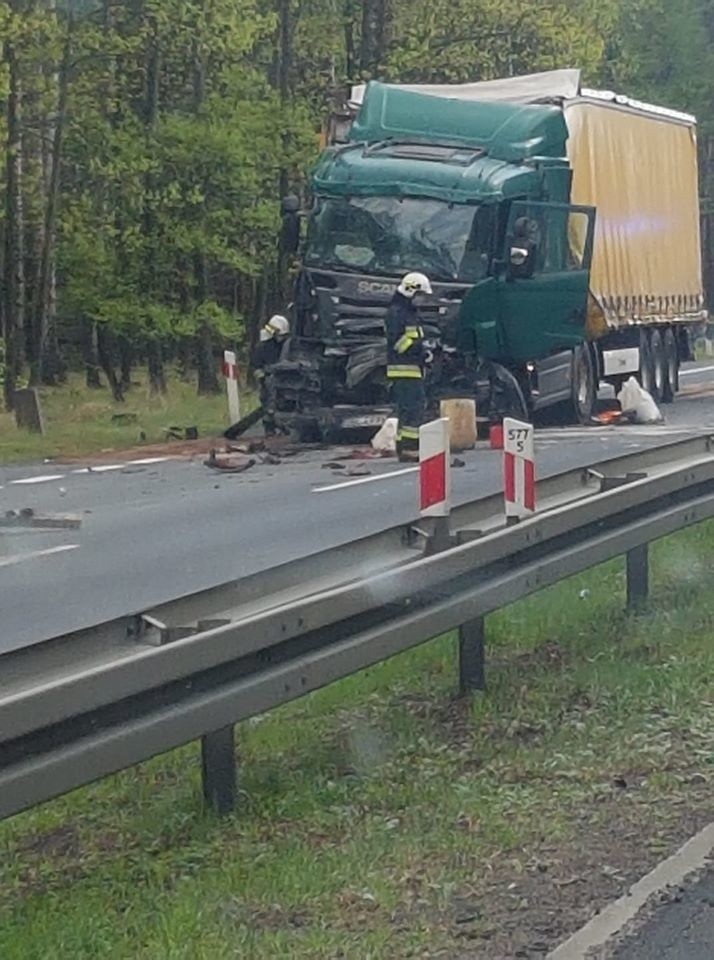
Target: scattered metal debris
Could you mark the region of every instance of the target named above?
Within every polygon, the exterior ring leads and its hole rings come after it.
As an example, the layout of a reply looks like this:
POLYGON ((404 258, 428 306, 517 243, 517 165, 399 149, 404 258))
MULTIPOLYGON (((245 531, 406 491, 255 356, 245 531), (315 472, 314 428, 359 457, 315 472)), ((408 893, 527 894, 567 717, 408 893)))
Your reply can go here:
POLYGON ((81 525, 81 517, 73 514, 38 514, 31 508, 23 508, 18 510, 14 509, 6 512, 4 516, 0 517, 0 528, 12 528, 17 527, 54 529, 78 529, 81 525))
POLYGON ((255 465, 256 460, 239 454, 220 454, 214 449, 210 451, 209 458, 203 462, 206 467, 228 473, 242 473, 255 465))
POLYGON ((164 430, 166 440, 198 440, 198 428, 195 426, 188 426, 184 427, 176 426, 170 426, 164 430))

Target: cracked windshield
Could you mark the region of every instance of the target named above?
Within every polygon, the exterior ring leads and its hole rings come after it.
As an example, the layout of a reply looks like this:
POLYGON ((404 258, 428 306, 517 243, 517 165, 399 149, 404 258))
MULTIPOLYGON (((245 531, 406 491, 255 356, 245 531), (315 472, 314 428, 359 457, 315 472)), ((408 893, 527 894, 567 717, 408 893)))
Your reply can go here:
POLYGON ((394 276, 409 269, 424 270, 437 280, 477 280, 485 276, 489 260, 488 248, 479 244, 488 239, 479 237, 478 208, 472 205, 452 204, 421 198, 406 199, 371 197, 346 200, 331 199, 319 201, 310 219, 306 262, 366 273, 370 272, 394 276))
POLYGON ((714 960, 714 325, 714 0, 0 0, 0 960, 714 960))

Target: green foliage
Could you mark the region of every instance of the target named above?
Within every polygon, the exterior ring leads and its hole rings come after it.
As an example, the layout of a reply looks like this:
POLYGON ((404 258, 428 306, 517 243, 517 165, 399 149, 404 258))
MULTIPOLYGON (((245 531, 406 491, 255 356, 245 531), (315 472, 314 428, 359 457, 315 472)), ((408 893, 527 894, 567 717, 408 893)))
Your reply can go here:
POLYGON ((67 108, 59 157, 61 174, 53 259, 57 267, 59 325, 73 331, 79 322, 102 324, 140 346, 153 339, 170 346, 210 332, 215 341, 242 339, 247 327, 258 325, 257 304, 280 305, 282 281, 277 243, 280 189, 302 187, 328 104, 343 85, 375 75, 398 81, 462 82, 567 66, 580 66, 587 82, 609 85, 642 98, 697 112, 704 132, 714 129, 714 0, 526 0, 158 0, 62 0, 10 0, 0 5, 0 37, 5 55, 0 66, 0 98, 7 101, 9 52, 17 56, 23 93, 23 234, 26 238, 26 324, 31 324, 37 262, 48 204, 49 148, 56 130, 59 76, 72 13, 74 19, 67 108), (367 37, 368 9, 378 33, 367 37))

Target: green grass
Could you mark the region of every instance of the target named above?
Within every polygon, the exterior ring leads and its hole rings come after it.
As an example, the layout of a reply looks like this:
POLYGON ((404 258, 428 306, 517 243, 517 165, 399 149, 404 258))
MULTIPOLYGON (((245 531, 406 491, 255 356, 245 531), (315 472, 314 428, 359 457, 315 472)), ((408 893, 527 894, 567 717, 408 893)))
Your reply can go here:
MULTIPOLYGON (((17 429, 13 415, 0 412, 0 464, 46 458, 67 457, 132 448, 140 444, 163 442, 167 427, 197 426, 200 438, 219 435, 228 423, 227 401, 224 391, 214 396, 197 396, 195 382, 182 381, 172 370, 168 376, 168 390, 166 396, 153 396, 149 393, 145 371, 136 371, 134 378, 136 383, 127 393, 125 403, 115 403, 107 389, 88 390, 81 375, 72 374, 65 386, 40 389, 46 435, 41 436, 17 429), (117 414, 136 414, 136 420, 131 423, 111 420, 117 414)), ((246 412, 251 408, 251 397, 244 400, 246 412)))
MULTIPOLYGON (((454 701, 455 639, 443 637, 239 727, 237 740, 241 771, 241 810, 223 822, 201 814, 198 751, 194 744, 0 824, 0 957, 9 960, 200 960, 283 958, 501 957, 491 938, 507 927, 515 910, 536 911, 546 902, 553 876, 579 870, 588 884, 605 863, 625 868, 622 850, 634 850, 626 865, 637 874, 637 856, 658 855, 711 795, 695 785, 714 773, 713 673, 714 599, 709 580, 714 551, 714 526, 707 523, 660 544, 653 551, 653 600, 649 613, 634 619, 623 614, 623 564, 610 563, 488 617, 489 690, 468 705, 454 701), (530 883, 535 893, 515 907, 510 887, 530 883), (466 925, 454 920, 462 901, 477 905, 466 925)), ((556 892, 558 911, 579 888, 573 883, 556 892)))

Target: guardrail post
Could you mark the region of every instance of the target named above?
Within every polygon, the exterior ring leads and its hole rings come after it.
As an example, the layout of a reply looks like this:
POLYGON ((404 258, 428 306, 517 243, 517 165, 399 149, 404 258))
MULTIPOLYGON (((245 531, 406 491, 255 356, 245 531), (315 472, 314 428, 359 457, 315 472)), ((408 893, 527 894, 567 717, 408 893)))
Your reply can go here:
POLYGON ((648 597, 649 589, 648 544, 643 544, 628 551, 626 557, 627 583, 627 610, 634 610, 641 609, 648 597))
POLYGON ((483 617, 478 617, 462 625, 459 629, 459 690, 461 695, 467 695, 472 692, 485 690, 485 625, 483 617))
POLYGON ((234 809, 236 798, 236 771, 234 747, 234 727, 230 725, 221 729, 204 735, 201 739, 202 781, 204 801, 218 816, 224 816, 234 809))

